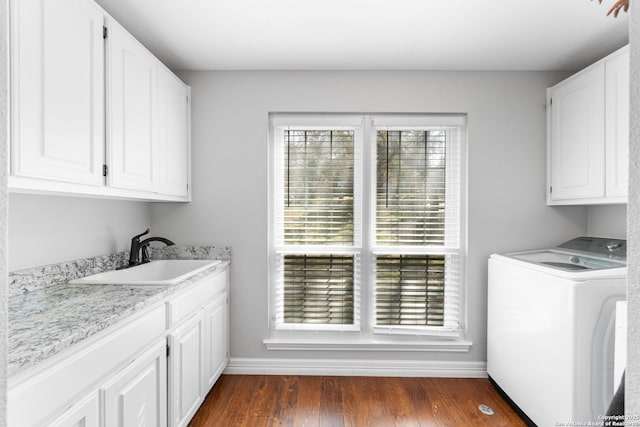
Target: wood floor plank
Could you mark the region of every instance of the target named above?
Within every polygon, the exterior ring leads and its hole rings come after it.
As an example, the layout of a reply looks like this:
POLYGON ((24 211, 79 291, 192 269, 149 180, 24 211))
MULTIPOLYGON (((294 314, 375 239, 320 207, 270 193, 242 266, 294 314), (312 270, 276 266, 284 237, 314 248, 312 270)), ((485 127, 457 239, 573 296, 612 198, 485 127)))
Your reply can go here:
POLYGON ((278 399, 281 392, 282 385, 282 381, 273 381, 272 377, 263 375, 256 377, 256 382, 253 388, 253 394, 250 406, 247 409, 251 416, 261 418, 265 418, 269 419, 273 414, 273 410, 277 399, 278 399))
POLYGON ((300 378, 297 376, 288 376, 284 377, 270 377, 274 381, 278 381, 282 383, 281 391, 277 397, 273 409, 270 424, 268 425, 277 426, 295 427, 294 421, 298 400, 300 378))
POLYGON ((319 425, 325 427, 344 427, 343 390, 342 383, 338 381, 336 377, 323 377, 321 383, 320 416, 319 425))
POLYGON ((393 412, 401 405, 402 396, 398 394, 398 390, 391 386, 392 379, 385 378, 359 377, 352 377, 339 380, 345 384, 345 389, 349 389, 353 399, 349 402, 350 406, 346 406, 346 400, 345 398, 344 415, 347 425, 358 426, 378 424, 381 425, 396 425, 393 412))
POLYGON ((411 379, 405 378, 393 378, 385 378, 382 382, 382 388, 384 392, 385 399, 388 403, 390 413, 395 424, 405 427, 421 427, 416 416, 412 399, 408 391, 407 384, 411 379))
POLYGON ((446 396, 442 392, 442 379, 424 378, 417 379, 413 378, 406 378, 404 381, 404 386, 408 394, 411 398, 412 405, 415 416, 420 426, 425 427, 446 427, 449 420, 447 413, 443 412, 442 403, 446 396))
POLYGON ((310 427, 320 427, 320 413, 321 387, 322 377, 312 376, 310 377, 300 377, 299 388, 298 402, 294 412, 295 413, 293 421, 293 426, 310 427))
POLYGON ((486 379, 430 378, 282 376, 270 376, 222 375, 189 425, 191 427, 252 427, 271 426, 304 427, 437 427, 482 426, 526 427, 526 425, 496 391, 486 379), (483 403, 493 410, 493 415, 485 415, 478 408, 483 403))

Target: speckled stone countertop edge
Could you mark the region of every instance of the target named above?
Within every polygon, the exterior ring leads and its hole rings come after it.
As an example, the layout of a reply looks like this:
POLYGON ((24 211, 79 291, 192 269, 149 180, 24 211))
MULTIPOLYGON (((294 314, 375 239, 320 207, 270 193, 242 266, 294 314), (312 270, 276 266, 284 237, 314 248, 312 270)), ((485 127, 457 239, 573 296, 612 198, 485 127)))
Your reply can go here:
MULTIPOLYGON (((129 251, 123 251, 112 254, 96 256, 9 272, 8 289, 8 297, 37 291, 48 287, 66 283, 71 280, 115 269, 126 265, 129 257, 129 251)), ((191 246, 176 245, 172 246, 149 248, 151 260, 170 259, 198 259, 231 260, 231 249, 227 246, 216 246, 212 245, 200 246, 191 246)))
MULTIPOLYGON (((214 255, 225 259, 218 259, 221 263, 214 265, 207 269, 172 286, 85 285, 72 285, 65 283, 35 288, 27 292, 15 294, 9 298, 9 341, 7 375, 11 377, 24 371, 76 344, 179 292, 208 275, 228 267, 230 263, 230 248, 225 248, 223 254, 218 253, 214 255), (82 306, 83 310, 78 310, 78 306, 82 306)), ((211 259, 213 253, 207 249, 207 256, 199 259, 211 259)), ((193 251, 189 250, 185 258, 194 259, 193 251)), ((154 259, 165 259, 161 253, 156 253, 154 259)), ((172 259, 181 259, 174 252, 172 259)))

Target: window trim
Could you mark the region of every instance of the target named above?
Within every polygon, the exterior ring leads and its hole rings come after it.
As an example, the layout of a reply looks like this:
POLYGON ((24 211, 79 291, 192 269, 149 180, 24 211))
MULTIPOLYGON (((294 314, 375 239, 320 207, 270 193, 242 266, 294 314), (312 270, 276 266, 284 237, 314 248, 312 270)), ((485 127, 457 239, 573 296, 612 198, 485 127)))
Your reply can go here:
POLYGON ((270 136, 269 145, 270 155, 269 198, 269 267, 270 271, 269 294, 269 322, 271 331, 308 332, 326 331, 335 332, 361 332, 361 311, 362 301, 360 273, 362 256, 363 216, 361 211, 363 194, 362 184, 364 181, 362 172, 363 130, 363 121, 359 115, 342 115, 324 114, 318 115, 296 114, 270 115, 270 136), (352 130, 354 134, 354 231, 353 245, 287 245, 278 239, 280 225, 275 222, 279 212, 284 219, 283 212, 278 205, 284 200, 284 166, 280 162, 284 155, 282 144, 276 143, 282 139, 285 130, 290 128, 316 130, 352 130), (282 315, 278 309, 279 305, 278 298, 283 291, 278 285, 278 255, 305 254, 354 254, 354 324, 323 324, 320 328, 314 324, 287 324, 280 322, 282 315))
MULTIPOLYGON (((467 191, 466 162, 467 145, 466 114, 377 114, 269 113, 269 190, 268 203, 269 233, 268 237, 269 267, 269 337, 263 341, 267 349, 280 350, 320 349, 333 350, 368 350, 375 349, 389 351, 397 347, 398 351, 468 351, 472 343, 464 339, 466 332, 465 306, 466 282, 464 263, 466 248, 466 215, 467 191), (277 129, 287 125, 292 128, 302 127, 340 129, 360 129, 362 134, 354 139, 362 164, 359 174, 354 176, 355 182, 360 182, 360 203, 354 203, 354 247, 349 246, 340 248, 342 252, 360 254, 361 276, 374 277, 375 263, 373 258, 376 253, 435 253, 439 254, 454 253, 459 257, 458 276, 458 296, 457 319, 460 328, 448 330, 441 327, 413 326, 379 326, 375 324, 375 284, 360 285, 361 279, 354 280, 354 300, 358 303, 354 307, 355 325, 305 325, 279 324, 276 320, 278 291, 277 286, 276 252, 321 253, 336 252, 325 247, 301 246, 291 251, 276 243, 275 228, 278 161, 276 138, 277 129), (375 246, 371 240, 375 238, 375 203, 364 203, 366 199, 375 200, 376 165, 374 160, 376 153, 375 141, 377 128, 384 126, 396 130, 442 127, 453 127, 460 131, 457 138, 459 169, 459 243, 457 248, 447 247, 420 248, 401 246, 392 248, 375 246), (355 220, 361 220, 359 232, 355 226, 355 220), (363 211, 356 212, 358 205, 363 211)), ((452 159, 447 155, 447 168, 452 159)))
MULTIPOLYGON (((466 229, 466 121, 464 116, 458 115, 373 115, 371 119, 370 133, 368 142, 369 154, 366 164, 369 169, 368 190, 368 229, 365 234, 367 238, 375 240, 376 232, 376 188, 377 172, 373 156, 376 156, 376 134, 378 130, 396 131, 401 130, 447 130, 449 139, 455 142, 456 153, 446 152, 446 171, 459 170, 457 188, 459 208, 457 213, 449 209, 445 210, 445 224, 455 221, 458 225, 457 229, 458 235, 452 237, 450 228, 445 226, 444 246, 401 246, 379 245, 371 242, 363 247, 369 249, 373 258, 376 254, 385 255, 403 254, 428 255, 457 255, 457 269, 447 267, 447 274, 451 274, 453 270, 457 270, 458 279, 457 285, 453 290, 458 301, 454 308, 445 303, 445 325, 438 327, 403 325, 384 326, 376 324, 375 302, 375 282, 368 286, 361 286, 370 293, 367 307, 371 307, 368 323, 375 335, 416 335, 414 336, 461 338, 466 330, 464 315, 465 276, 463 276, 466 229), (457 326, 446 326, 452 310, 456 310, 455 319, 457 326)), ((445 192, 446 198, 445 206, 458 204, 450 202, 454 192, 450 190, 453 184, 447 178, 445 192)), ((369 269, 369 277, 375 279, 375 260, 371 259, 369 269)), ((450 171, 445 176, 449 177, 450 171)))

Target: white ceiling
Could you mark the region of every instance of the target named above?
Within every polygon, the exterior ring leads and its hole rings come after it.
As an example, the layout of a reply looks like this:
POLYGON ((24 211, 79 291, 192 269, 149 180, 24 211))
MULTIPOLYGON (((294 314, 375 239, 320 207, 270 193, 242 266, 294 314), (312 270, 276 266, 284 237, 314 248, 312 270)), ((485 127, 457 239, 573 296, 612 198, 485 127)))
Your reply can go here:
POLYGON ((96 0, 99 4, 173 70, 577 70, 628 42, 628 14, 623 12, 617 19, 605 14, 615 0, 603 0, 603 4, 589 0, 96 0))

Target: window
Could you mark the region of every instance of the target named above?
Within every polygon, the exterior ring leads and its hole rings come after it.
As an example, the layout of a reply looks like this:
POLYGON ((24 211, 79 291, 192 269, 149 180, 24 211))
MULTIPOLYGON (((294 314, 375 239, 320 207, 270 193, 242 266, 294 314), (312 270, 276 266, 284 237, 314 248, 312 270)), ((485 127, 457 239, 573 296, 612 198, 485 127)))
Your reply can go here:
POLYGON ((461 306, 463 237, 463 167, 464 117, 456 115, 278 115, 271 116, 272 177, 270 184, 270 213, 271 321, 274 334, 300 336, 306 331, 329 334, 344 333, 359 338, 430 335, 460 338, 462 334, 461 306))

